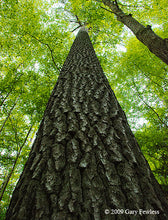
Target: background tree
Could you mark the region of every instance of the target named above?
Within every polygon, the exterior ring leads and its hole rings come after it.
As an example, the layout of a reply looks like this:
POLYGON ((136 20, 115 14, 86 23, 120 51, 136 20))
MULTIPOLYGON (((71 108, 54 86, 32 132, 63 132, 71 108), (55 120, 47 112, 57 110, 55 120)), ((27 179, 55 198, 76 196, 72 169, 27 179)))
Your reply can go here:
POLYGON ((149 48, 149 50, 162 60, 164 62, 167 64, 168 64, 168 40, 167 38, 163 39, 156 34, 155 33, 152 29, 150 25, 147 25, 146 27, 140 23, 134 18, 133 18, 132 14, 125 14, 121 9, 119 6, 119 2, 116 0, 114 1, 106 0, 101 1, 111 9, 111 13, 114 13, 116 16, 118 21, 122 22, 125 25, 134 33, 138 40, 139 40, 145 45, 149 48))

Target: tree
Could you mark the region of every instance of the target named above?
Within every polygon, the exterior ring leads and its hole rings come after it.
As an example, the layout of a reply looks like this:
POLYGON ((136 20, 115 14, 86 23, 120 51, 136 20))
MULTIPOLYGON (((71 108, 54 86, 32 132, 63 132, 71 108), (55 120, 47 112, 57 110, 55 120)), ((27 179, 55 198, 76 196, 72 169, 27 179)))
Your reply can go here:
POLYGON ((12 193, 26 161, 36 132, 40 122, 47 102, 49 98, 59 72, 57 69, 61 67, 67 55, 68 50, 71 44, 69 40, 70 31, 67 31, 66 22, 62 23, 58 29, 61 14, 55 14, 52 18, 47 16, 46 9, 48 6, 46 2, 30 0, 16 1, 9 0, 9 1, 2 0, 0 14, 0 45, 1 49, 0 60, 0 70, 1 68, 0 77, 0 139, 0 201, 0 219, 3 220, 12 193), (29 131, 32 125, 31 133, 29 131), (53 60, 54 56, 55 64, 53 60))
MULTIPOLYGON (((84 28, 81 28, 72 46, 68 56, 64 64, 57 82, 51 95, 48 103, 34 143, 24 170, 14 191, 8 211, 6 216, 6 220, 28 220, 53 219, 112 219, 115 217, 106 212, 111 209, 136 210, 148 210, 147 212, 155 213, 155 219, 166 219, 168 215, 167 208, 167 204, 159 185, 155 179, 129 127, 126 117, 117 100, 103 72, 95 53, 87 32, 84 28)), ((122 215, 116 215, 118 219, 129 219, 128 215, 124 214, 122 215)), ((143 215, 143 219, 149 219, 147 215, 143 215)), ((136 219, 141 219, 140 214, 136 219)))
POLYGON ((156 34, 155 33, 152 29, 150 25, 147 25, 146 27, 140 23, 134 18, 133 18, 132 14, 125 14, 121 9, 118 4, 118 2, 117 0, 113 1, 109 0, 103 0, 101 1, 111 9, 111 13, 114 13, 116 16, 118 21, 122 22, 125 25, 132 31, 139 41, 141 41, 144 45, 148 47, 148 49, 158 57, 164 62, 168 65, 168 38, 163 39, 156 34))
POLYGON ((22 145, 20 147, 18 143, 18 150, 17 155, 14 161, 13 166, 6 178, 2 185, 0 189, 0 201, 2 200, 3 196, 9 182, 12 175, 14 171, 20 155, 23 148, 28 138, 33 126, 31 124, 31 126, 22 145))
MULTIPOLYGON (((66 4, 71 3, 70 9, 74 14, 78 14, 80 18, 84 18, 87 24, 95 30, 99 31, 103 29, 100 25, 100 23, 105 23, 105 20, 108 24, 109 31, 105 31, 109 38, 113 38, 114 39, 117 34, 122 30, 123 25, 130 29, 137 39, 142 43, 156 56, 168 65, 168 42, 167 33, 165 37, 157 34, 153 29, 154 22, 153 24, 151 17, 159 17, 157 13, 162 13, 162 25, 165 16, 166 16, 165 22, 167 22, 167 15, 163 15, 165 10, 163 10, 166 6, 166 2, 163 1, 158 3, 157 1, 140 1, 130 0, 124 1, 114 0, 116 1, 110 0, 97 0, 93 1, 89 0, 88 1, 80 0, 76 1, 74 0, 64 1, 61 2, 66 2, 66 4), (102 13, 102 9, 109 13, 108 14, 102 13), (142 16, 138 16, 139 13, 142 16), (112 16, 109 15, 111 12, 112 16), (115 20, 114 18, 113 14, 115 16, 115 20), (117 26, 117 28, 114 27, 117 26)), ((160 24, 160 29, 164 28, 160 24)), ((159 23, 157 19, 157 25, 159 23)))

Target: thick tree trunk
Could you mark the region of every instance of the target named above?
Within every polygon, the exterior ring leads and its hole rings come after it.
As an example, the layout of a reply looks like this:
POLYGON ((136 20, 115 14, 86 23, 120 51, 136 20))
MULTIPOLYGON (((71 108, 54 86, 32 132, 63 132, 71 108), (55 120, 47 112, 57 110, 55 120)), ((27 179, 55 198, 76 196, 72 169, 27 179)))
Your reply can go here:
POLYGON ((69 54, 65 62, 55 87, 49 101, 34 144, 31 151, 23 172, 13 194, 11 202, 7 213, 6 220, 60 220, 81 219, 86 220, 93 219, 97 220, 112 219, 130 219, 130 215, 125 213, 129 210, 146 210, 155 214, 147 214, 141 215, 137 214, 136 219, 156 219, 166 219, 167 213, 167 205, 163 194, 150 169, 148 164, 143 156, 127 122, 126 117, 109 85, 94 51, 87 32, 81 28, 72 46, 69 54), (119 209, 120 214, 112 215, 112 209, 119 209))
POLYGON ((164 39, 155 34, 150 25, 146 25, 148 26, 146 27, 138 22, 135 18, 133 18, 131 14, 128 15, 123 12, 119 7, 117 3, 117 1, 106 0, 102 0, 104 4, 108 6, 116 16, 118 21, 122 22, 125 25, 132 31, 139 41, 141 41, 144 45, 148 47, 149 50, 164 62, 168 65, 168 38, 164 39))

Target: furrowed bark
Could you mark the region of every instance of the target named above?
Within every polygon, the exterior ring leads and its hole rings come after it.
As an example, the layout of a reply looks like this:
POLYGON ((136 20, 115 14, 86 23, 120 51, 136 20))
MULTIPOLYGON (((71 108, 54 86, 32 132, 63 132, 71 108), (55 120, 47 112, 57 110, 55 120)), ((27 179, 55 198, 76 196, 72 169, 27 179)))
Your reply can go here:
POLYGON ((117 3, 117 1, 106 0, 102 0, 102 2, 106 5, 112 10, 111 12, 115 14, 117 18, 117 20, 121 22, 125 25, 132 31, 139 41, 141 41, 144 45, 148 47, 149 50, 164 62, 168 65, 168 38, 164 39, 163 39, 160 37, 152 30, 150 25, 146 25, 148 26, 146 27, 140 23, 134 18, 133 18, 131 14, 128 15, 123 12, 119 7, 117 3))
MULTIPOLYGON (((167 210, 167 205, 159 185, 156 181, 129 127, 126 117, 117 100, 105 76, 95 53, 87 32, 81 28, 72 46, 68 56, 63 66, 58 80, 50 98, 41 123, 39 130, 23 172, 13 194, 11 202, 7 213, 6 220, 73 220, 78 219, 83 220, 130 219, 129 215, 123 213, 122 215, 110 215, 105 214, 105 209, 157 210, 159 214, 155 215, 155 219, 166 219, 168 215, 167 210)), ((150 219, 150 215, 143 215, 143 219, 150 219)), ((138 215, 136 219, 142 219, 142 216, 138 215)))

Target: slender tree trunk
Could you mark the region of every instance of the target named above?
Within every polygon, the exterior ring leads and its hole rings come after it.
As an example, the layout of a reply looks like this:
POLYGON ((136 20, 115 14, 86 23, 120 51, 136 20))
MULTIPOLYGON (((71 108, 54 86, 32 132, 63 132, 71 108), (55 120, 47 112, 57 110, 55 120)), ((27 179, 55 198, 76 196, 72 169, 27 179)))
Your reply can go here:
POLYGON ((128 15, 123 12, 119 7, 117 3, 117 1, 106 0, 102 0, 102 2, 106 5, 112 10, 111 12, 115 14, 117 18, 117 20, 121 22, 125 25, 132 31, 139 41, 141 41, 144 45, 148 47, 149 50, 164 62, 168 65, 168 38, 164 39, 155 34, 150 25, 146 25, 148 26, 146 27, 138 22, 135 18, 133 18, 131 14, 128 15))
POLYGON ((13 164, 12 168, 4 181, 0 190, 0 202, 2 199, 4 194, 9 182, 12 175, 14 171, 18 160, 22 150, 27 140, 32 129, 33 125, 32 124, 29 130, 23 143, 17 153, 17 155, 13 164))
POLYGON ((4 98, 2 95, 2 100, 0 106, 2 106, 10 94, 11 92, 10 90, 4 98))
MULTIPOLYGON (((155 179, 129 127, 126 117, 119 104, 103 72, 87 33, 83 28, 79 32, 72 46, 68 56, 61 71, 60 75, 49 101, 35 141, 26 164, 23 172, 13 194, 9 208, 7 213, 6 220, 71 220, 79 219, 83 220, 126 219, 130 219, 130 216, 124 213, 114 216, 107 211, 113 209, 118 209, 122 212, 128 209, 133 210, 137 210, 141 209, 159 213, 152 215, 157 219, 167 219, 167 205, 159 185, 155 179)), ((146 214, 143 219, 151 219, 151 216, 146 214)), ((135 219, 141 219, 143 217, 138 214, 135 219)))
POLYGON ((8 113, 8 114, 2 125, 2 127, 0 129, 0 134, 4 128, 6 123, 10 116, 14 108, 15 107, 20 96, 20 94, 15 101, 15 102, 8 113))

